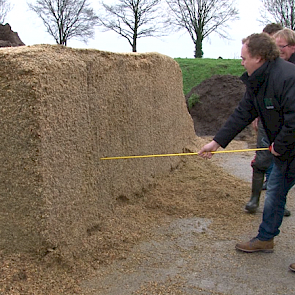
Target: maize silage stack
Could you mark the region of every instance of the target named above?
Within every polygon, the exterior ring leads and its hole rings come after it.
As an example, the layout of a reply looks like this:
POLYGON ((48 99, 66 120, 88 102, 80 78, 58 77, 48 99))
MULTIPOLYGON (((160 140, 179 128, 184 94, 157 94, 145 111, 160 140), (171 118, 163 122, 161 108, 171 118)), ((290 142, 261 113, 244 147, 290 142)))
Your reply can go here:
POLYGON ((82 244, 90 230, 95 228, 103 211, 111 207, 118 197, 126 197, 139 192, 152 181, 155 176, 169 171, 180 163, 181 157, 172 157, 101 161, 100 157, 111 156, 140 155, 182 152, 183 148, 195 138, 193 123, 187 111, 182 88, 182 78, 181 71, 177 63, 169 57, 154 53, 146 54, 118 54, 93 50, 80 50, 55 46, 39 45, 29 47, 7 48, 0 50, 0 89, 1 93, 0 158, 1 179, 0 186, 1 210, 0 214, 1 248, 7 252, 24 251, 36 251, 55 247, 71 249, 82 248, 82 244))

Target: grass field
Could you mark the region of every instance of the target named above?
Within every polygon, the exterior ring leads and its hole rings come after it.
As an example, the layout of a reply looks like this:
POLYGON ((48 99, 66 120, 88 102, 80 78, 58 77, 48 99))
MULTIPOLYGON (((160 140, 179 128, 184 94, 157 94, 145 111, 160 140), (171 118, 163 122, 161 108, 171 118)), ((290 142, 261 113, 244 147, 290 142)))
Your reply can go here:
POLYGON ((175 61, 179 64, 182 71, 183 77, 183 90, 185 95, 195 86, 196 86, 204 80, 209 78, 214 75, 226 75, 228 74, 237 76, 241 76, 245 70, 243 66, 241 66, 241 59, 206 59, 184 58, 175 58, 175 61))

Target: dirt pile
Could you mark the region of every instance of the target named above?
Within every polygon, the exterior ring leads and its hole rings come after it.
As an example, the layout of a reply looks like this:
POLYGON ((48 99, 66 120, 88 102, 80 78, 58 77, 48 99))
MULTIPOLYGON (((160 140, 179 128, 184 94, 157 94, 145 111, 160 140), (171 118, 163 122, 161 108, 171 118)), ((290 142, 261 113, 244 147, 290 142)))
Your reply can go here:
MULTIPOLYGON (((191 89, 191 91, 185 96, 187 101, 193 94, 199 97, 198 102, 191 108, 190 113, 194 122, 194 127, 197 135, 200 136, 208 136, 206 135, 214 136, 217 131, 223 126, 229 116, 237 106, 244 94, 245 90, 245 86, 239 77, 230 75, 215 75, 191 89)), ((250 125, 235 138, 241 140, 246 140, 255 136, 255 135, 250 125)))
POLYGON ((11 26, 9 24, 5 24, 5 25, 0 24, 0 47, 9 47, 22 46, 26 45, 22 42, 17 33, 11 30, 11 26))

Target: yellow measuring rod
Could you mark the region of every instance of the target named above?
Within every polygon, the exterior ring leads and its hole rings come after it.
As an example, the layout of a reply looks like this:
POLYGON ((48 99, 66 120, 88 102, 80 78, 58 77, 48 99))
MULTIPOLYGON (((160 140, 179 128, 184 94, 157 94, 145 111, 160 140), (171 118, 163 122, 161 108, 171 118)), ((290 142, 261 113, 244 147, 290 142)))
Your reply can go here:
MULTIPOLYGON (((129 156, 125 156, 107 157, 103 157, 99 159, 101 160, 109 160, 126 159, 143 158, 162 157, 181 156, 198 155, 198 153, 177 153, 173 154, 161 154, 147 155, 129 156)), ((254 151, 269 150, 269 148, 257 148, 253 149, 249 149, 233 150, 226 150, 211 152, 213 154, 222 153, 226 153, 245 152, 254 151)))

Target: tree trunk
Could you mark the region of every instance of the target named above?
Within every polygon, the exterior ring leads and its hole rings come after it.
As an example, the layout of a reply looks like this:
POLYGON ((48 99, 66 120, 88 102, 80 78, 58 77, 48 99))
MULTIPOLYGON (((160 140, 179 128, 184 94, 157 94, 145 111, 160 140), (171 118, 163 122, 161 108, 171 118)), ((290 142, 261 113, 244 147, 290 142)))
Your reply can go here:
POLYGON ((194 57, 197 58, 201 58, 203 57, 202 44, 202 43, 201 39, 198 38, 195 43, 195 50, 194 57))
POLYGON ((202 58, 203 56, 202 44, 203 38, 203 33, 200 25, 199 25, 196 31, 195 49, 195 52, 194 57, 197 58, 202 58))
POLYGON ((137 52, 137 28, 134 29, 133 39, 132 48, 132 52, 137 52))
POLYGON ((134 40, 132 46, 132 52, 137 52, 136 45, 136 40, 134 40))

